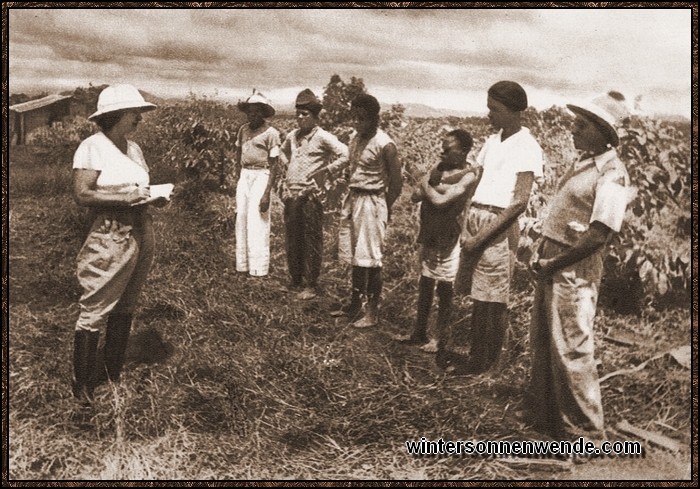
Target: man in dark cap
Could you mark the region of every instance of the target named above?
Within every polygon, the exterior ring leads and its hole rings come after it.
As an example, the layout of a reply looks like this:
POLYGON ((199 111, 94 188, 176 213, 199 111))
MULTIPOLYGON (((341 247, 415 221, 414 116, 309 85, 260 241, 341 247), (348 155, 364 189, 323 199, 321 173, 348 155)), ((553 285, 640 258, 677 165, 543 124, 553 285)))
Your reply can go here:
POLYGON ((439 365, 444 367, 453 362, 455 373, 476 374, 490 369, 498 360, 508 327, 507 310, 510 284, 519 233, 517 218, 526 210, 534 180, 543 176, 543 158, 542 149, 527 128, 521 126, 521 112, 527 108, 527 95, 520 85, 511 81, 500 81, 489 88, 487 102, 489 122, 497 132, 488 138, 477 157, 477 164, 483 167, 482 176, 472 198, 460 240, 461 246, 460 268, 456 281, 456 291, 470 294, 473 301, 472 318, 472 341, 468 358, 456 352, 438 351, 437 360, 439 365))
POLYGON ((322 108, 322 104, 311 90, 307 88, 299 93, 296 100, 296 119, 299 127, 289 134, 282 145, 282 151, 288 162, 284 191, 284 218, 286 231, 287 257, 292 290, 301 289, 305 282, 305 288, 299 292, 298 298, 304 300, 311 299, 317 295, 323 248, 323 216, 322 191, 313 175, 320 175, 329 164, 346 165, 348 157, 348 147, 340 142, 335 136, 319 127, 319 114, 322 108))

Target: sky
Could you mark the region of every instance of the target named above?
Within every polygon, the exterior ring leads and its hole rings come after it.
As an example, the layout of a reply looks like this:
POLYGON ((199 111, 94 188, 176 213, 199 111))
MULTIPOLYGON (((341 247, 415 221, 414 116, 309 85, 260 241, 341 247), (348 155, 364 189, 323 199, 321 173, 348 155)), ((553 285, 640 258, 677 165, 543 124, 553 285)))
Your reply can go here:
POLYGON ((539 109, 584 100, 610 90, 620 91, 631 101, 640 96, 639 105, 645 113, 691 116, 691 43, 692 21, 690 8, 668 9, 633 8, 611 9, 317 9, 9 9, 9 93, 56 92, 89 85, 128 83, 160 97, 178 97, 193 94, 233 101, 247 97, 255 87, 277 104, 291 105, 298 91, 308 87, 321 96, 324 87, 335 73, 348 83, 351 77, 363 78, 366 88, 384 104, 410 103, 485 115, 487 87, 500 80, 517 80, 527 91, 530 105, 539 109))

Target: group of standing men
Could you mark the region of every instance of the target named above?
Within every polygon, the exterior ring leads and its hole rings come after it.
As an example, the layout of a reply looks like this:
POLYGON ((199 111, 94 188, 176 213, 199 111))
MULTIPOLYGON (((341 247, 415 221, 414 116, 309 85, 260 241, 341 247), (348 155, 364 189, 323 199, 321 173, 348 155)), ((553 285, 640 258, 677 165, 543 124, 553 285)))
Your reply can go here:
MULTIPOLYGON (((425 175, 413 192, 412 201, 421 202, 420 243, 421 270, 416 322, 412 333, 395 339, 436 353, 436 364, 457 374, 480 374, 496 365, 508 328, 508 298, 519 234, 518 217, 526 210, 534 182, 543 176, 543 150, 527 128, 521 125, 521 114, 528 106, 526 91, 517 83, 503 80, 490 87, 487 99, 488 119, 496 132, 487 139, 472 166, 466 160, 473 143, 470 133, 458 128, 444 136, 440 163, 425 175), (469 293, 472 300, 471 347, 467 353, 449 344, 449 332, 454 291, 469 293), (436 339, 428 337, 428 320, 436 288, 439 302, 436 339)), ((339 257, 352 265, 350 301, 336 315, 346 314, 357 328, 376 326, 382 285, 382 250, 390 211, 402 188, 401 167, 395 142, 379 128, 380 105, 374 97, 364 93, 351 102, 354 130, 348 147, 318 125, 322 102, 307 88, 296 99, 298 127, 280 144, 279 133, 263 120, 275 112, 267 100, 257 92, 239 106, 249 118, 239 131, 237 143, 241 171, 237 189, 237 270, 255 275, 267 275, 269 263, 269 201, 280 151, 288 161, 283 194, 290 285, 302 301, 317 296, 323 246, 323 210, 319 183, 349 169, 349 191, 340 212, 339 257)), ((562 435, 602 434, 603 412, 593 347, 593 326, 605 247, 612 233, 619 231, 631 194, 628 174, 616 154, 618 123, 628 115, 623 95, 612 91, 591 101, 567 107, 577 116, 571 133, 580 156, 562 177, 543 224, 543 238, 531 267, 538 281, 531 325, 532 372, 525 407, 526 418, 546 432, 562 435)))
POLYGON ((380 105, 374 96, 363 94, 351 101, 355 132, 348 147, 318 125, 322 104, 310 89, 300 92, 295 103, 298 126, 280 143, 279 133, 265 122, 264 117, 274 114, 274 109, 261 93, 255 93, 239 106, 249 120, 239 130, 237 142, 240 171, 236 193, 237 218, 236 225, 237 270, 256 276, 267 275, 269 266, 269 195, 274 183, 278 156, 282 153, 289 163, 283 185, 283 196, 288 266, 291 279, 290 290, 298 292, 298 299, 307 300, 317 296, 323 248, 323 209, 320 183, 329 178, 336 178, 349 169, 348 192, 341 211, 339 239, 339 257, 352 265, 352 284, 351 301, 338 313, 347 314, 358 328, 377 325, 382 282, 381 274, 383 245, 390 209, 402 189, 401 167, 395 143, 379 126, 380 105), (256 166, 250 164, 246 154, 259 152, 256 166))
MULTIPOLYGON (((473 167, 466 162, 473 142, 468 132, 457 128, 445 136, 439 164, 428 172, 413 192, 412 201, 422 203, 419 239, 421 262, 417 318, 412 334, 397 340, 435 349, 437 365, 463 375, 487 372, 497 361, 507 329, 508 295, 518 237, 517 218, 526 208, 535 179, 543 174, 542 149, 521 121, 521 113, 528 105, 525 90, 513 81, 500 81, 489 88, 487 100, 488 118, 496 132, 486 140, 473 167), (469 292, 473 301, 470 351, 457 351, 446 340, 455 289, 469 292), (436 287, 439 300, 437 342, 428 341, 427 323, 436 287)), ((281 144, 279 132, 265 122, 275 111, 263 94, 255 93, 239 106, 249 120, 239 129, 236 142, 238 168, 236 238, 236 270, 256 276, 266 276, 269 267, 270 199, 281 152, 288 160, 283 197, 291 290, 298 290, 300 301, 317 295, 323 245, 321 183, 346 171, 349 190, 340 213, 339 256, 353 266, 350 300, 338 313, 347 315, 357 328, 376 326, 382 286, 383 245, 391 208, 402 189, 402 174, 395 142, 379 128, 380 103, 371 95, 361 94, 350 103, 355 131, 347 147, 319 126, 320 100, 308 89, 298 94, 296 105, 298 126, 281 144)), ((622 94, 612 91, 587 102, 567 106, 575 116, 571 132, 579 157, 569 166, 549 203, 542 227, 543 238, 530 268, 537 279, 530 331, 531 372, 524 413, 535 426, 559 437, 603 434, 604 419, 594 351, 593 327, 606 243, 621 228, 626 208, 634 193, 626 170, 614 149, 620 142, 615 128, 629 114, 622 94)), ((89 117, 101 130, 82 141, 73 158, 73 193, 77 203, 93 210, 93 224, 78 254, 77 276, 83 290, 74 335, 72 392, 78 400, 89 403, 98 384, 119 381, 136 306, 154 257, 154 233, 149 207, 167 205, 168 197, 151 194, 149 169, 139 145, 129 139, 146 112, 156 109, 132 85, 113 85, 100 92, 96 112, 89 117)))

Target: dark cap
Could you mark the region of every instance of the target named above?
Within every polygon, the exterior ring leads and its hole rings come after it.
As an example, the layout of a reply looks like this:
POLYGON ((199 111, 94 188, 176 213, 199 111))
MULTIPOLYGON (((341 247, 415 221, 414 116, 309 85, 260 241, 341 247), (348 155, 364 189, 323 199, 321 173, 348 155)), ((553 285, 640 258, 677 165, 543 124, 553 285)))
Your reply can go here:
POLYGON ((351 101, 351 108, 361 108, 366 110, 369 115, 376 116, 380 113, 380 105, 378 101, 374 96, 365 93, 359 95, 351 101))
POLYGON ((307 88, 300 92, 297 96, 295 104, 295 108, 300 108, 307 109, 315 115, 319 113, 322 108, 322 104, 316 96, 311 90, 307 88))
POLYGON ((499 81, 490 87, 488 91, 488 96, 504 105, 513 112, 519 112, 525 110, 528 106, 527 94, 520 84, 512 81, 499 81))

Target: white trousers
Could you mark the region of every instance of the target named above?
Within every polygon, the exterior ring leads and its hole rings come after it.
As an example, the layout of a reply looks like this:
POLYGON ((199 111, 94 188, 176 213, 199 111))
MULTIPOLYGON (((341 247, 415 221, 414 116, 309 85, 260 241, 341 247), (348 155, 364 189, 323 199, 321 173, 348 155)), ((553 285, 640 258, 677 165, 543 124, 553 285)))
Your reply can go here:
POLYGON ((236 270, 240 272, 247 272, 254 276, 264 276, 268 274, 270 258, 269 242, 270 238, 270 209, 264 213, 260 213, 259 204, 267 186, 270 173, 268 169, 249 169, 243 168, 237 185, 236 196, 236 206, 237 210, 236 223, 236 270))
POLYGON ((340 260, 351 265, 370 268, 382 267, 383 247, 388 221, 388 211, 384 195, 362 193, 351 190, 346 197, 340 215, 339 238, 338 243, 340 260))

